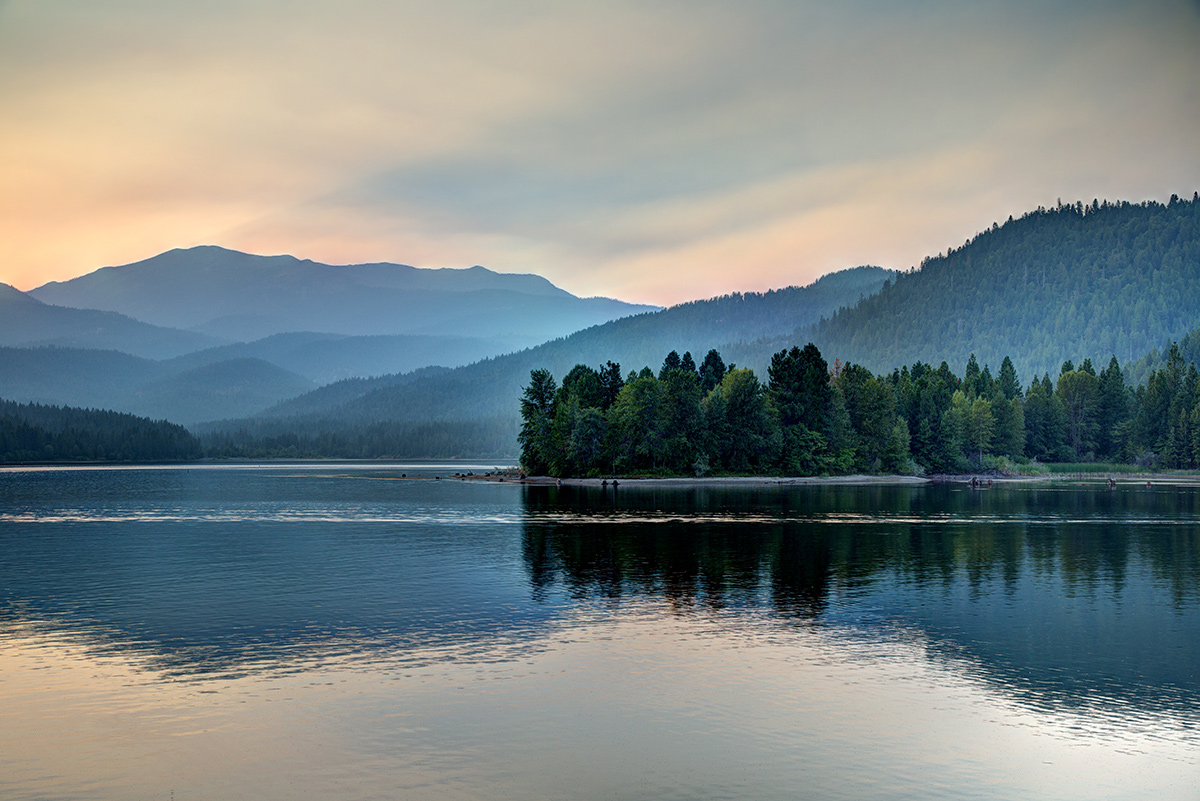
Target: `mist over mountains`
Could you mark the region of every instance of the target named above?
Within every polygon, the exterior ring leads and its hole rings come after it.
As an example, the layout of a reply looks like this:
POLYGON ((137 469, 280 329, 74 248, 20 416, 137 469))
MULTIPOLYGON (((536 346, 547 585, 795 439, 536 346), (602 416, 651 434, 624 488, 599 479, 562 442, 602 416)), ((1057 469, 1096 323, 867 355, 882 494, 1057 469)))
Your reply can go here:
POLYGON ((49 346, 116 350, 151 359, 169 358, 218 344, 219 340, 202 334, 149 324, 118 313, 87 308, 68 308, 47 304, 6 284, 0 284, 0 346, 29 347, 49 346))
POLYGON ((576 364, 620 363, 623 372, 660 366, 667 351, 690 351, 698 363, 710 347, 764 377, 772 353, 813 340, 826 356, 884 372, 920 360, 960 369, 971 352, 994 370, 1010 355, 1023 385, 1069 358, 1103 364, 1115 353, 1136 380, 1172 340, 1193 341, 1200 318, 1200 196, 1188 201, 1059 205, 990 226, 969 241, 904 273, 864 266, 827 275, 808 286, 698 300, 661 310, 604 298, 577 298, 538 276, 499 274, 481 267, 431 270, 391 264, 332 266, 285 256, 262 257, 209 246, 171 252, 23 293, 0 284, 0 399, 107 409, 185 424, 210 438, 333 443, 355 440, 353 455, 426 457, 514 455, 518 397, 532 369, 545 368, 560 378, 576 364))
POLYGON ((173 250, 137 263, 101 269, 65 282, 51 282, 27 293, 50 305, 114 311, 154 325, 180 328, 230 342, 247 342, 283 333, 312 332, 352 336, 401 335, 480 337, 498 340, 503 347, 528 346, 622 316, 656 309, 605 298, 578 298, 538 276, 499 274, 478 266, 465 269, 425 269, 386 263, 333 266, 287 256, 256 256, 213 246, 173 250))
POLYGON ((14 401, 111 409, 188 424, 249 415, 327 383, 347 378, 405 373, 433 365, 459 366, 535 344, 600 322, 656 309, 606 298, 578 298, 538 276, 501 274, 479 267, 464 269, 427 269, 391 264, 332 266, 286 256, 264 257, 208 246, 170 252, 130 265, 103 268, 70 281, 47 284, 28 293, 0 284, 0 347, 0 374, 0 396, 14 401))
POLYGON ((388 377, 352 384, 358 391, 348 398, 327 388, 263 412, 256 419, 274 429, 268 421, 299 416, 308 422, 327 417, 340 425, 380 421, 463 420, 498 417, 515 420, 515 402, 532 369, 545 368, 559 376, 578 363, 597 365, 609 360, 620 363, 625 371, 649 366, 656 371, 667 351, 692 352, 698 362, 711 347, 754 356, 746 365, 764 371, 768 357, 747 346, 766 337, 796 336, 839 308, 855 303, 876 292, 895 276, 894 271, 868 266, 832 273, 805 287, 793 287, 761 293, 741 293, 681 304, 658 312, 619 319, 520 352, 487 359, 465 367, 398 380, 388 377), (317 397, 329 397, 329 403, 313 403, 317 397))

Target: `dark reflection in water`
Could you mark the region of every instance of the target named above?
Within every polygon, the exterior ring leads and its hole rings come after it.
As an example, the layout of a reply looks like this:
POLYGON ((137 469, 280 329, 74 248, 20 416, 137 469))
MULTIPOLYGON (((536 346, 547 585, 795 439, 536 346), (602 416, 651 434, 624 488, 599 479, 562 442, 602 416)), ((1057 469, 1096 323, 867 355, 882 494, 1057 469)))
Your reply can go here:
POLYGON ((1126 487, 1110 492, 1097 487, 1021 486, 982 491, 944 485, 913 487, 823 487, 669 490, 529 487, 523 494, 526 516, 522 550, 536 598, 552 597, 556 585, 572 598, 617 601, 628 595, 660 597, 676 610, 743 608, 806 625, 839 626, 854 634, 918 636, 931 654, 962 661, 986 680, 1040 707, 1116 704, 1144 712, 1166 708, 1192 713, 1200 706, 1200 494, 1195 487, 1126 487))
POLYGON ((0 473, 0 633, 31 629, 64 635, 141 660, 170 676, 206 677, 301 669, 326 661, 399 669, 446 660, 500 660, 544 649, 556 630, 658 603, 677 615, 713 615, 767 636, 813 626, 852 638, 905 637, 1017 698, 1042 707, 1104 705, 1195 714, 1200 698, 1200 492, 1195 488, 1022 486, 972 492, 955 486, 644 489, 555 488, 433 480, 430 470, 317 468, 0 473))

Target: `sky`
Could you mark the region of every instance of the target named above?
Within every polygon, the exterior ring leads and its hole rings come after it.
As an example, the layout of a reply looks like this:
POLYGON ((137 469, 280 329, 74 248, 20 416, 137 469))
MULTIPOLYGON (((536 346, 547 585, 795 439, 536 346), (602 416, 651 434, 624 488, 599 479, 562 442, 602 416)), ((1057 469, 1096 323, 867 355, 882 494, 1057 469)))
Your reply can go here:
POLYGON ((906 269, 999 221, 1060 200, 1165 200, 1200 189, 1200 0, 935 0, 558 2, 471 0, 310 2, 306 0, 0 0, 0 281, 25 289, 200 243, 337 264, 378 261, 539 273, 571 292, 663 305, 701 297, 809 283, 824 273, 862 264, 906 269))

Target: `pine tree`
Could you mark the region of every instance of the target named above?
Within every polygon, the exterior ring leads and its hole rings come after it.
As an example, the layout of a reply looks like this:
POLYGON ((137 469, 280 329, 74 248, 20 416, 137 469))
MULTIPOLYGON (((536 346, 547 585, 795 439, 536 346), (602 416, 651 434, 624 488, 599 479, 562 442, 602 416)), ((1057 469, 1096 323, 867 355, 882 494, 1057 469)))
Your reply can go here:
POLYGON ((1069 370, 1060 375, 1055 394, 1061 403, 1065 417, 1067 442, 1071 447, 1076 461, 1095 450, 1099 407, 1099 383, 1096 376, 1083 370, 1069 370))
POLYGON ((1122 449, 1128 424, 1128 393, 1122 371, 1115 355, 1113 354, 1108 365, 1101 373, 1099 379, 1099 393, 1098 432, 1097 436, 1098 454, 1102 459, 1117 459, 1122 449))
POLYGON ((529 385, 524 390, 521 401, 522 426, 518 436, 521 453, 520 459, 523 470, 535 474, 548 474, 553 456, 553 438, 554 404, 557 393, 557 385, 549 370, 536 369, 531 372, 529 385))
POLYGON ((1010 357, 1006 355, 1003 360, 997 380, 997 384, 1007 400, 1011 400, 1021 395, 1021 389, 1016 370, 1010 357))
POLYGON ((680 365, 682 369, 695 374, 698 371, 690 351, 686 351, 683 356, 680 365))
POLYGON ((705 356, 699 371, 702 391, 706 394, 711 391, 720 384, 727 370, 726 366, 719 352, 712 348, 705 356))
POLYGON ((680 356, 676 351, 672 350, 665 358, 662 366, 658 375, 660 381, 664 378, 669 370, 680 369, 682 362, 680 356))

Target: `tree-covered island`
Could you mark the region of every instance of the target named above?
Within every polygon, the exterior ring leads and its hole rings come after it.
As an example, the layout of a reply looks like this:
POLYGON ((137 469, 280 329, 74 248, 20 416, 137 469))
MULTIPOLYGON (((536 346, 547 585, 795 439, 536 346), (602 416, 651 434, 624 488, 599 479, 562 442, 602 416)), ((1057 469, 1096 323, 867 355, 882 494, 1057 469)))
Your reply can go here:
POLYGON ((698 367, 690 353, 668 353, 657 375, 648 367, 624 376, 611 360, 599 369, 577 364, 558 384, 548 370, 534 369, 521 397, 520 461, 525 472, 553 476, 756 474, 812 475, 862 473, 915 474, 1003 470, 1034 460, 1057 462, 1125 462, 1151 468, 1195 468, 1200 460, 1200 378, 1173 345, 1162 367, 1151 371, 1145 383, 1130 389, 1115 355, 1099 373, 1087 358, 1078 367, 1066 360, 1054 380, 1047 372, 1024 389, 1007 355, 995 375, 971 356, 961 377, 953 373, 944 361, 936 368, 920 362, 878 377, 857 364, 828 363, 812 343, 773 354, 765 385, 752 370, 725 364, 717 350, 710 350, 698 367))

